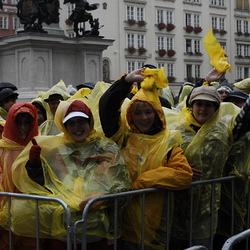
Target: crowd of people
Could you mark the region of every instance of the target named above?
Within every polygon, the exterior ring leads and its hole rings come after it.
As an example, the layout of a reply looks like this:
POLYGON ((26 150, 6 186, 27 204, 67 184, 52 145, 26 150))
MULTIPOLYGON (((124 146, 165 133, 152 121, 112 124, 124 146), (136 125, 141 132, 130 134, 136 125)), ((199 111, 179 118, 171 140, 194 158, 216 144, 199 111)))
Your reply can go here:
MULTIPOLYGON (((165 250, 168 243, 171 250, 182 250, 189 246, 190 213, 192 216, 192 245, 201 245, 209 249, 220 249, 231 233, 232 218, 234 222, 234 234, 244 231, 246 222, 249 169, 250 131, 250 101, 245 78, 243 84, 229 84, 222 74, 214 68, 198 83, 184 83, 177 97, 172 96, 164 70, 149 64, 141 68, 124 75, 111 84, 103 82, 80 84, 71 93, 62 80, 46 92, 39 92, 38 96, 28 103, 18 101, 17 89, 6 87, 0 90, 0 129, 1 133, 0 146, 0 191, 57 197, 65 201, 72 213, 72 221, 81 220, 81 213, 89 200, 102 195, 154 187, 171 191, 171 199, 166 199, 166 193, 160 192, 146 195, 145 201, 136 196, 119 202, 119 250, 132 250, 141 249, 141 237, 142 223, 141 218, 142 206, 145 206, 144 237, 144 249, 154 249, 165 250), (189 189, 192 182, 219 178, 231 175, 237 175, 235 198, 231 196, 231 183, 200 185, 193 187, 193 203, 191 212, 189 189), (228 206, 233 200, 235 210, 233 219, 228 206), (167 220, 167 207, 171 207, 171 221, 167 220), (167 236, 167 222, 170 229, 170 242, 166 242, 167 236), (214 202, 210 201, 214 189, 214 202)), ((91 208, 87 223, 87 249, 113 249, 112 240, 114 236, 113 203, 109 201, 95 203, 91 208)), ((58 205, 43 201, 38 205, 42 212, 39 217, 41 233, 41 249, 67 249, 63 209, 58 205)), ((35 218, 35 202, 25 201, 14 201, 10 208, 15 215, 12 219, 11 226, 13 234, 13 249, 36 249, 35 218)), ((9 249, 8 217, 6 212, 8 208, 8 200, 0 196, 0 250, 9 249)), ((77 235, 79 243, 82 238, 77 235)))

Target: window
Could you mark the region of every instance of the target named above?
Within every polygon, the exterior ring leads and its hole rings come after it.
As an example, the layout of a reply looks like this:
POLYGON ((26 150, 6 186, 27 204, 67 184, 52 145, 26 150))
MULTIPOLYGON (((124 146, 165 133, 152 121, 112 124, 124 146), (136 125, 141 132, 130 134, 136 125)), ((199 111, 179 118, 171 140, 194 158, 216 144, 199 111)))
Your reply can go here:
POLYGON ((199 53, 200 51, 200 46, 201 48, 200 44, 200 40, 194 40, 194 51, 195 53, 199 53))
POLYGON ((143 47, 145 47, 145 35, 137 35, 138 44, 138 48, 143 47))
POLYGON ((21 26, 20 21, 18 17, 13 17, 13 30, 16 30, 22 27, 22 24, 21 26))
POLYGON ((225 50, 226 52, 226 43, 224 42, 220 42, 221 48, 225 50))
POLYGON ((192 22, 191 19, 192 21, 191 14, 186 14, 186 26, 192 26, 192 22))
POLYGON ((8 16, 0 16, 0 29, 8 29, 8 16))
POLYGON ((167 37, 166 40, 166 49, 169 50, 173 50, 173 38, 171 38, 167 37))
POLYGON ((250 56, 250 45, 248 44, 237 44, 237 56, 248 57, 250 56))
POLYGON ((220 30, 225 30, 225 19, 223 18, 219 18, 219 24, 220 30))
POLYGON ((225 18, 219 17, 212 17, 212 28, 214 29, 225 30, 225 18))
POLYGON ((201 67, 200 65, 194 65, 194 71, 195 69, 194 76, 196 78, 200 78, 201 76, 201 69, 200 71, 201 67))
POLYGON ((249 10, 249 1, 247 0, 236 0, 236 8, 239 9, 245 10, 249 10))
POLYGON ((134 8, 136 7, 132 6, 127 6, 127 20, 131 19, 134 20, 135 20, 134 8))
POLYGON ((128 34, 127 35, 127 47, 132 47, 136 48, 145 47, 145 35, 135 34, 130 33, 128 34))
POLYGON ((198 14, 194 14, 186 13, 186 26, 200 27, 201 26, 200 19, 200 15, 198 14))
POLYGON ((130 61, 128 61, 127 65, 128 69, 127 72, 129 73, 135 70, 136 68, 136 62, 130 61))
POLYGON ((225 0, 211 0, 211 5, 215 6, 224 7, 225 7, 225 0))
POLYGON ((190 39, 186 39, 186 53, 191 53, 192 51, 192 40, 190 39))
POLYGON ((174 64, 170 63, 171 64, 167 64, 167 76, 168 76, 171 77, 169 76, 173 77, 174 75, 174 64))
POLYGON ((135 35, 133 34, 127 34, 127 47, 135 47, 135 35))
POLYGON ((160 50, 164 49, 169 50, 173 50, 174 48, 174 38, 170 37, 157 37, 157 49, 160 50))
POLYGON ((161 68, 166 66, 165 65, 164 63, 157 63, 157 68, 161 68))
POLYGON ((200 27, 200 16, 198 15, 194 15, 194 27, 200 27))
POLYGON ((236 19, 236 26, 237 32, 240 32, 249 33, 249 25, 247 20, 241 19, 243 20, 238 19, 237 21, 236 19))
POLYGON ((186 67, 186 77, 189 78, 193 77, 197 78, 201 78, 201 65, 197 64, 187 64, 186 67))
POLYGON ((168 24, 169 23, 173 23, 173 11, 165 10, 167 11, 161 10, 157 10, 156 15, 157 18, 156 23, 164 23, 168 24))
POLYGON ((186 76, 188 77, 192 77, 193 76, 192 73, 192 65, 191 64, 187 64, 186 67, 186 76))
POLYGON ((242 67, 238 66, 237 68, 236 66, 236 77, 238 80, 241 79, 249 78, 250 76, 250 68, 248 67, 242 67))
POLYGON ((166 73, 167 77, 174 77, 174 64, 172 63, 161 63, 163 62, 159 63, 161 62, 157 63, 157 68, 159 68, 164 67, 167 72, 166 73))
POLYGON ((157 37, 157 49, 160 50, 164 49, 165 48, 164 43, 164 37, 157 37))
POLYGON ((133 20, 140 21, 145 20, 145 8, 141 7, 133 6, 127 6, 127 20, 131 19, 133 20))
POLYGON ((157 10, 157 23, 163 23, 164 22, 163 11, 164 10, 157 10))
POLYGON ((139 8, 138 6, 137 11, 137 21, 141 21, 145 20, 144 13, 144 8, 139 8))
POLYGON ((142 67, 145 63, 146 62, 138 61, 128 61, 127 64, 127 72, 129 73, 135 70, 136 69, 138 69, 142 67))
POLYGON ((171 11, 166 11, 166 23, 173 23, 173 12, 171 11))
POLYGON ((197 39, 186 39, 186 53, 192 53, 190 52, 199 53, 201 52, 201 40, 197 39))

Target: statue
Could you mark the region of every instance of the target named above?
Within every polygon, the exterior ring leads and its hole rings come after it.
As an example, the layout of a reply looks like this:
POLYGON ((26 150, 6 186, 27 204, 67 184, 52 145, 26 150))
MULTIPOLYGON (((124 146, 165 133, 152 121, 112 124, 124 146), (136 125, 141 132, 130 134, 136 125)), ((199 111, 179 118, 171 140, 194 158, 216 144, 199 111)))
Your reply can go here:
POLYGON ((100 27, 99 23, 99 19, 93 19, 93 17, 91 13, 87 12, 88 11, 95 10, 101 6, 97 3, 93 4, 89 4, 86 0, 64 0, 63 4, 72 3, 70 4, 75 4, 75 8, 72 13, 68 19, 74 23, 74 32, 76 33, 76 37, 91 36, 99 36, 99 30, 102 26, 100 27), (87 22, 88 21, 89 22, 91 29, 86 31, 83 27, 79 29, 78 24, 83 22, 87 22))
POLYGON ((20 23, 24 25, 24 31, 43 32, 45 32, 42 27, 43 22, 49 25, 49 24, 54 23, 58 23, 59 21, 59 6, 60 8, 59 0, 19 0, 18 4, 17 5, 17 15, 20 19, 20 23))

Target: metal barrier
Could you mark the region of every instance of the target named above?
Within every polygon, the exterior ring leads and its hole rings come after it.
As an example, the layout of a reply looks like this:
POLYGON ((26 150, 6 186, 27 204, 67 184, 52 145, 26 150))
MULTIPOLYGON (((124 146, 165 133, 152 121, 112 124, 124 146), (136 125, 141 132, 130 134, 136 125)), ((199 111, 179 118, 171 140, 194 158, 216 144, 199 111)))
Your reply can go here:
POLYGON ((189 248, 183 249, 186 250, 208 250, 206 247, 202 246, 194 246, 189 248))
MULTIPOLYGON (((87 236, 87 217, 91 206, 96 202, 104 200, 114 200, 114 242, 113 240, 114 250, 118 249, 118 243, 117 245, 118 235, 118 203, 119 199, 132 196, 139 195, 142 197, 142 208, 141 215, 142 225, 141 232, 142 236, 141 245, 141 249, 144 249, 144 225, 145 203, 145 198, 147 194, 155 192, 166 192, 168 201, 170 201, 170 195, 172 191, 154 188, 149 188, 147 189, 137 190, 120 193, 105 195, 94 198, 87 203, 83 211, 81 220, 77 221, 73 225, 70 211, 66 203, 61 200, 57 198, 23 194, 0 192, 0 196, 7 196, 9 205, 9 213, 11 218, 10 208, 11 206, 11 197, 26 199, 32 199, 36 200, 36 212, 37 218, 36 229, 37 249, 39 249, 39 218, 38 214, 39 208, 39 200, 49 201, 53 201, 59 203, 63 208, 65 212, 66 217, 67 245, 67 250, 75 249, 79 249, 77 238, 77 233, 80 226, 82 231, 81 234, 81 250, 87 250, 87 244, 86 240, 87 236)), ((231 225, 232 225, 231 232, 233 232, 234 222, 233 224, 234 214, 234 180, 237 178, 234 176, 230 176, 211 180, 201 181, 196 181, 191 184, 190 191, 191 202, 190 207, 192 212, 193 194, 193 190, 195 186, 199 185, 203 185, 212 184, 212 191, 211 204, 213 204, 214 198, 214 187, 215 183, 219 183, 227 181, 231 182, 232 189, 231 196, 232 200, 231 213, 232 218, 231 225)), ((232 237, 227 241, 223 247, 223 250, 230 249, 225 247, 230 246, 235 242, 240 239, 245 239, 250 237, 250 231, 247 231, 240 234, 232 237)), ((166 241, 167 245, 166 250, 170 249, 168 243, 170 239, 170 233, 171 228, 169 227, 170 223, 170 202, 167 202, 168 205, 167 210, 167 236, 166 241)), ((188 249, 193 250, 197 249, 206 250, 205 246, 192 246, 192 214, 191 212, 190 221, 190 229, 189 227, 190 235, 190 245, 188 249)), ((211 226, 213 223, 212 219, 214 211, 211 206, 212 215, 211 213, 211 226)), ((247 218, 249 219, 249 208, 247 218)), ((11 231, 9 238, 11 242, 11 231)), ((247 220, 247 224, 249 225, 249 220, 247 220)), ((11 220, 9 217, 10 222, 11 224, 11 220)), ((211 241, 212 244, 212 238, 211 241)))
MULTIPOLYGON (((52 197, 34 195, 30 195, 24 194, 14 193, 0 192, 0 196, 8 197, 8 211, 9 219, 8 217, 9 226, 9 230, 11 226, 11 210, 10 212, 11 206, 11 198, 27 199, 27 200, 31 199, 36 201, 36 228, 33 229, 36 230, 36 236, 37 250, 41 249, 40 248, 39 235, 39 201, 41 200, 46 201, 50 201, 59 203, 63 208, 65 212, 66 233, 67 245, 67 250, 71 250, 72 248, 72 244, 71 240, 72 236, 71 237, 72 231, 71 218, 71 214, 69 209, 66 203, 60 199, 52 197)), ((12 234, 10 229, 9 232, 9 244, 11 250, 12 242, 12 234)))
POLYGON ((246 239, 250 237, 250 229, 249 229, 247 230, 246 230, 240 233, 229 238, 225 243, 222 248, 222 250, 228 250, 232 249, 233 245, 246 239))

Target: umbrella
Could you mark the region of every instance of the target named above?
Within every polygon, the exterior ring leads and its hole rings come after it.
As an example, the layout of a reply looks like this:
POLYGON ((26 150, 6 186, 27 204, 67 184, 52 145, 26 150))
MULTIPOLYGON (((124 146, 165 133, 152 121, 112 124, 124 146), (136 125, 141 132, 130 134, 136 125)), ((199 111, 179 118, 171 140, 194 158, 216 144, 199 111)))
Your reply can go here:
POLYGON ((0 82, 0 91, 5 88, 10 88, 14 91, 15 90, 17 90, 17 88, 14 84, 7 82, 0 82))

